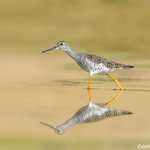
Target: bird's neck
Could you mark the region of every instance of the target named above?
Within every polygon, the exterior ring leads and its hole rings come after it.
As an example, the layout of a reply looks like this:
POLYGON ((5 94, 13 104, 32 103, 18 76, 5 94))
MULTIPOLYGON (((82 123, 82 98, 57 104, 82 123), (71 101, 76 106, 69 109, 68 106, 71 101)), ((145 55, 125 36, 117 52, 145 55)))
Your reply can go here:
POLYGON ((78 52, 76 50, 69 48, 65 50, 66 53, 74 59, 76 59, 77 55, 78 57, 78 52))
POLYGON ((64 131, 69 128, 73 127, 75 124, 76 126, 76 124, 73 117, 67 120, 63 123, 57 126, 56 128, 58 128, 63 131, 64 131))

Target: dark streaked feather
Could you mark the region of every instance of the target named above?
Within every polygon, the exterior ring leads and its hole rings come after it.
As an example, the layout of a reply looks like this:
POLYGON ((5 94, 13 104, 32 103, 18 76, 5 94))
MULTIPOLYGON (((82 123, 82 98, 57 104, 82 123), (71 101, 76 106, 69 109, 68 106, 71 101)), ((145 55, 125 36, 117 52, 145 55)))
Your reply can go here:
POLYGON ((90 61, 97 65, 102 63, 103 64, 108 68, 113 69, 114 68, 118 69, 116 68, 122 68, 127 69, 128 68, 132 68, 135 66, 132 66, 124 64, 118 63, 114 61, 109 60, 105 58, 99 56, 88 54, 86 54, 86 58, 90 61))

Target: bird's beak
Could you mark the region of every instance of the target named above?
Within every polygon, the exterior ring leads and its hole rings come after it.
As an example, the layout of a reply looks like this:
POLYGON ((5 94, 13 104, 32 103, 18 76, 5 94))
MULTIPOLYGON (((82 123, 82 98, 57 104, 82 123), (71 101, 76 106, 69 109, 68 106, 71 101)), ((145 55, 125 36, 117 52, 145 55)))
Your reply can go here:
POLYGON ((43 53, 45 53, 49 51, 53 50, 57 48, 57 46, 54 46, 54 47, 46 49, 47 50, 40 51, 43 53))
POLYGON ((39 123, 50 128, 54 130, 56 130, 56 127, 53 126, 49 124, 44 122, 41 122, 39 123))

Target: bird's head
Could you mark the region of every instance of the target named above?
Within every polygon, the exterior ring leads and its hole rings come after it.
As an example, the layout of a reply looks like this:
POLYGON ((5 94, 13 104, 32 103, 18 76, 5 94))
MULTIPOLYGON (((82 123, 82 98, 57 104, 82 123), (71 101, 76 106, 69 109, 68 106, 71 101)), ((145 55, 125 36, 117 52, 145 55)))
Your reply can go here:
POLYGON ((54 130, 56 134, 60 135, 64 134, 64 130, 56 128, 55 130, 54 130))
POLYGON ((57 49, 55 50, 60 50, 67 51, 69 48, 69 44, 67 42, 63 41, 57 41, 55 45, 54 46, 42 51, 42 53, 47 53, 45 52, 51 51, 57 49))

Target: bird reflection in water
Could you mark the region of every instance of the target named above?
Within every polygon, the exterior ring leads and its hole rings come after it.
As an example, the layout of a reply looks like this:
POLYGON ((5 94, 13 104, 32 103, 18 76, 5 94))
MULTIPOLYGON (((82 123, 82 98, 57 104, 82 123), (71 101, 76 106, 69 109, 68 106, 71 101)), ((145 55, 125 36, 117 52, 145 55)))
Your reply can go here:
POLYGON ((112 108, 108 106, 111 103, 116 100, 120 96, 121 92, 121 91, 118 93, 109 100, 108 102, 104 103, 95 103, 91 101, 90 100, 89 104, 82 107, 70 118, 63 123, 56 126, 53 126, 49 124, 44 122, 40 122, 41 124, 46 126, 54 130, 55 132, 56 133, 61 135, 61 134, 65 133, 66 130, 80 124, 95 122, 103 120, 107 118, 109 118, 117 116, 127 115, 132 114, 132 112, 125 110, 112 108))

